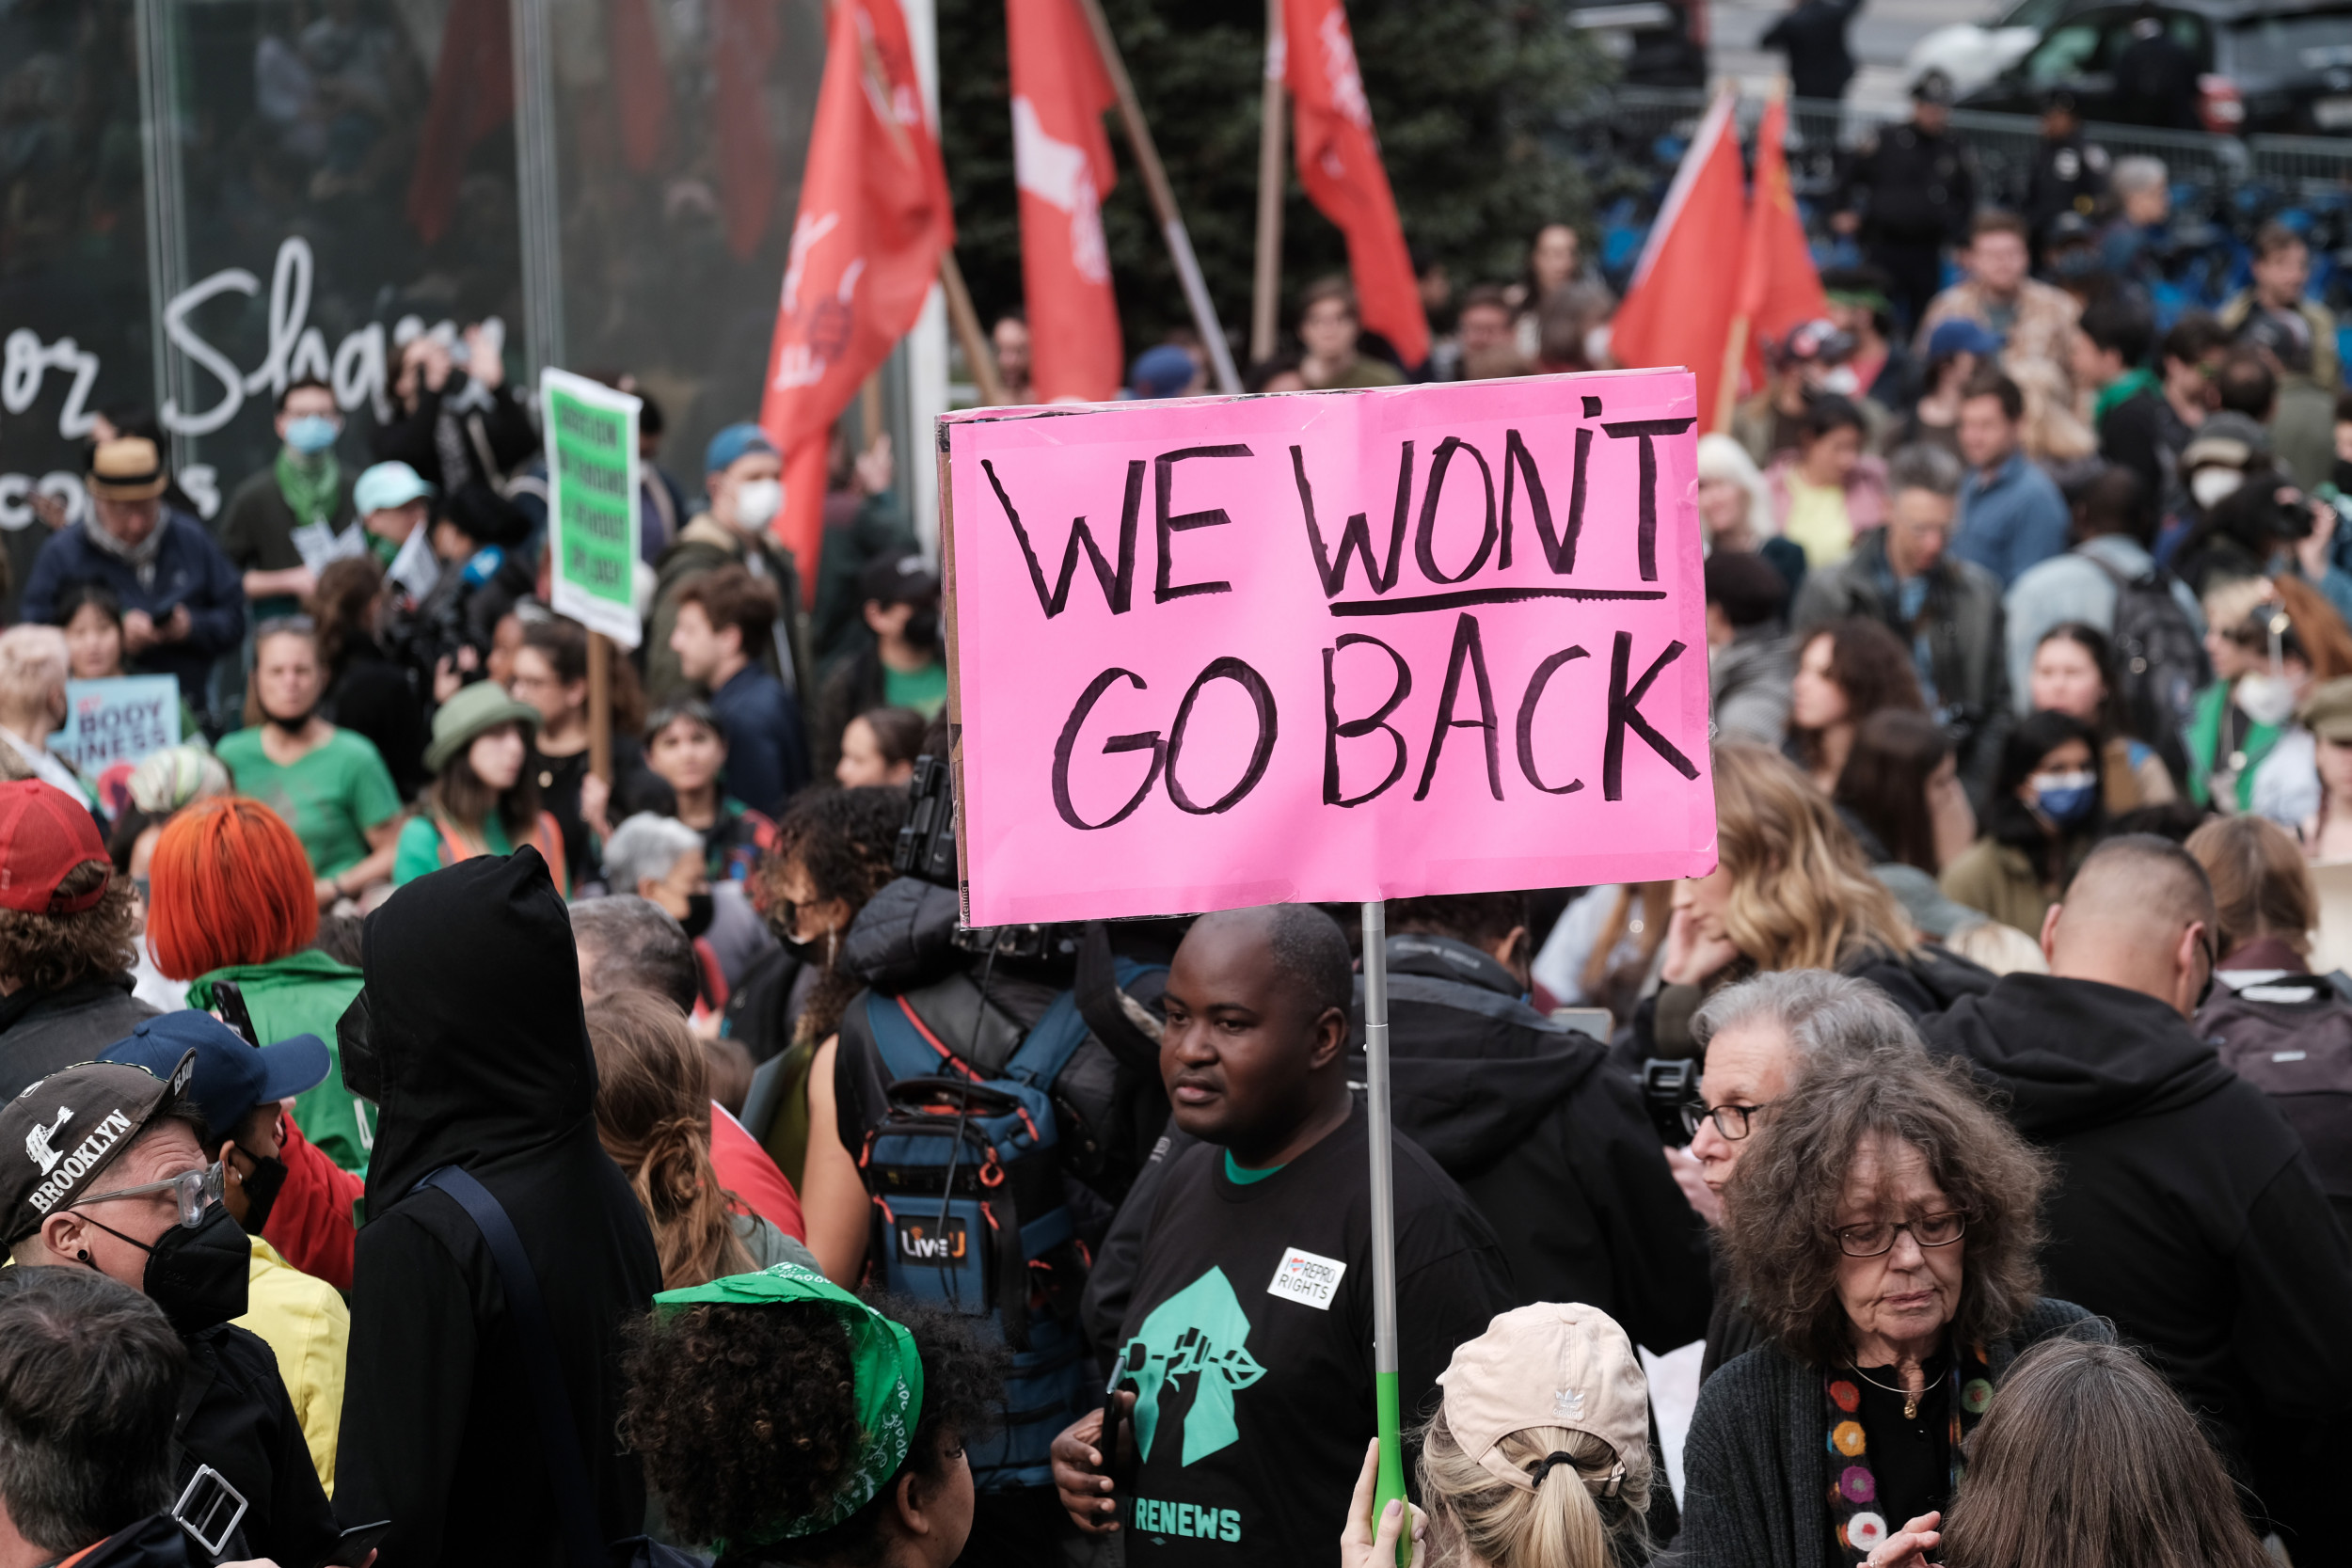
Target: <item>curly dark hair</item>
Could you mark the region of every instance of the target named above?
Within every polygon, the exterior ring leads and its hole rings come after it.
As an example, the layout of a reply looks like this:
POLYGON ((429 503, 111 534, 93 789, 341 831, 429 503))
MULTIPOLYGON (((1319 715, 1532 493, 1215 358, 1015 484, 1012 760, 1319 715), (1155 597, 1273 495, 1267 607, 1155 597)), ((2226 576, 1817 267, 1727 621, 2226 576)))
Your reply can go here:
MULTIPOLYGON (((754 1306, 699 1306, 671 1317, 651 1316, 633 1326, 623 1360, 628 1385, 621 1425, 674 1528, 691 1541, 728 1543, 727 1563, 818 1562, 859 1568, 882 1560, 894 1485, 887 1484, 864 1508, 828 1530, 760 1549, 751 1544, 783 1520, 813 1513, 835 1496, 859 1455, 849 1333, 834 1313, 754 1306)), ((925 1380, 920 1413, 905 1465, 928 1480, 945 1473, 959 1448, 988 1433, 1001 1415, 1007 1353, 980 1338, 973 1320, 941 1307, 876 1294, 870 1304, 911 1331, 925 1380)))
POLYGON ((127 876, 118 876, 110 860, 93 860, 75 866, 59 882, 56 898, 68 900, 87 894, 94 884, 105 883, 105 892, 90 909, 75 913, 31 913, 0 908, 0 972, 37 994, 56 991, 92 976, 124 974, 135 964, 138 919, 127 876))
POLYGON ((1838 1210, 1856 1154, 1870 1140, 1909 1146, 1923 1157, 1929 1175, 1965 1219, 1963 1279, 1949 1327, 1961 1343, 1990 1341, 2015 1327, 2040 1293, 2038 1205, 2054 1169, 2050 1157, 2028 1145, 1984 1100, 1963 1059, 1931 1060, 1912 1047, 1887 1046, 1861 1055, 1824 1055, 1811 1062, 1758 1130, 1726 1189, 1723 1239, 1738 1289, 1764 1338, 1804 1366, 1840 1365, 1852 1352, 1851 1325, 1836 1291, 1838 1210))
MULTIPOLYGON (((776 823, 771 851, 753 874, 755 897, 780 937, 788 936, 789 915, 783 888, 786 870, 795 865, 806 878, 815 901, 839 899, 848 906, 851 919, 894 876, 891 863, 898 838, 910 812, 910 795, 904 785, 871 785, 848 789, 819 788, 803 791, 790 801, 776 823)), ((862 983, 838 968, 828 968, 805 1002, 796 1036, 818 1041, 835 1030, 841 1012, 862 988, 862 983)))

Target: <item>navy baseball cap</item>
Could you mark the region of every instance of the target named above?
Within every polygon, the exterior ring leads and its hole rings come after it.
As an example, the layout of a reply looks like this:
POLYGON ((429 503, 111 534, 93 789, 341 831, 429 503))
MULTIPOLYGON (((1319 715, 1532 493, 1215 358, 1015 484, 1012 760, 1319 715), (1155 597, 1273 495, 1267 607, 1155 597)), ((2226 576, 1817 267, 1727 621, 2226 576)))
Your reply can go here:
POLYGON ((306 1034, 257 1049, 208 1012, 191 1009, 161 1014, 139 1024, 131 1036, 102 1052, 101 1061, 136 1065, 167 1078, 182 1056, 195 1052, 195 1069, 187 1087, 215 1139, 228 1137, 256 1106, 291 1098, 325 1082, 333 1065, 327 1048, 316 1035, 306 1034))
POLYGON ((1949 353, 1967 352, 1981 360, 1999 353, 2001 341, 1979 323, 1964 318, 1956 318, 1940 323, 1930 335, 1927 345, 1927 356, 1932 359, 1949 353))

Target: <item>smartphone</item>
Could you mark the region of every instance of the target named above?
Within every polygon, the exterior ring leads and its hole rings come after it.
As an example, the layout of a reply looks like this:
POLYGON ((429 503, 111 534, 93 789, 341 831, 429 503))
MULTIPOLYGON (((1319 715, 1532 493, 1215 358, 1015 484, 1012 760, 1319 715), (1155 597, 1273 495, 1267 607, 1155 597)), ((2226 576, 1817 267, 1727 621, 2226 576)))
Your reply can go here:
POLYGON ((215 983, 214 989, 215 1012, 222 1022, 249 1044, 257 1046, 261 1044, 239 986, 235 982, 223 980, 215 983))
POLYGON ((322 1562, 319 1568, 358 1568, 380 1544, 391 1527, 392 1521, 387 1519, 353 1527, 342 1532, 335 1546, 322 1562))

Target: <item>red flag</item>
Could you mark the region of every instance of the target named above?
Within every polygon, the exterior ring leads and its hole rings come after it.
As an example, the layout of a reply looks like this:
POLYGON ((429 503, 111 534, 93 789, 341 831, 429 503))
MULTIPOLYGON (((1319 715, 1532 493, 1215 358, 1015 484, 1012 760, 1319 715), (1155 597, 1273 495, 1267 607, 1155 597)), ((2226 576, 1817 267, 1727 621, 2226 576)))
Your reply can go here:
POLYGON ((444 26, 422 135, 405 198, 405 215, 427 245, 438 241, 450 224, 468 156, 477 143, 510 119, 514 111, 514 74, 508 0, 453 0, 444 26))
POLYGON ((1732 117, 1733 97, 1719 95, 1695 134, 1652 228, 1612 330, 1610 356, 1625 368, 1683 365, 1697 376, 1700 418, 1712 423, 1736 298, 1726 275, 1726 261, 1741 253, 1744 227, 1742 166, 1732 117))
POLYGON ((813 594, 821 531, 824 462, 832 424, 866 377, 914 325, 954 235, 949 198, 936 141, 924 117, 920 88, 898 0, 834 0, 829 22, 827 52, 773 338, 760 423, 787 459, 786 499, 772 531, 797 557, 805 593, 813 594))
POLYGON ((1787 111, 1783 101, 1769 102, 1758 127, 1754 188, 1749 207, 1737 315, 1748 321, 1745 360, 1752 384, 1760 385, 1765 372, 1761 342, 1784 339, 1796 325, 1826 315, 1827 304, 1790 188, 1784 149, 1787 111))
POLYGON ((1344 232, 1362 325, 1385 337, 1407 367, 1427 359, 1430 333, 1372 121, 1342 0, 1283 0, 1280 73, 1293 99, 1296 163, 1305 190, 1320 211, 1344 232))
POLYGON ((668 132, 671 111, 670 83, 649 0, 609 0, 607 14, 608 46, 613 72, 613 90, 625 163, 629 169, 642 174, 653 168, 668 132))
POLYGON ((773 198, 781 180, 768 121, 765 98, 770 64, 782 42, 774 0, 716 0, 711 10, 711 55, 720 196, 729 251, 739 260, 754 253, 766 230, 773 198))
POLYGON ((1122 380, 1123 348, 1100 214, 1100 198, 1115 183, 1116 172, 1101 117, 1117 100, 1088 24, 1073 0, 1008 0, 1007 18, 1025 298, 1032 347, 1032 378, 1038 402, 1115 398, 1122 380))

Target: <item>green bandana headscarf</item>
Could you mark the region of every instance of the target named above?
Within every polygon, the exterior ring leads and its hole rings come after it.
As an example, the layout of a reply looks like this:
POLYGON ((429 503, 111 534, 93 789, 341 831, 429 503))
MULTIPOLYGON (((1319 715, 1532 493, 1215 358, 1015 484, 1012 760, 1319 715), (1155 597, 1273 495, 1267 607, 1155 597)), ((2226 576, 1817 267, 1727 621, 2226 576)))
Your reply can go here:
POLYGON ((912 1333, 812 1270, 787 1261, 759 1273, 723 1277, 705 1285, 660 1292, 653 1298, 657 1310, 666 1318, 696 1306, 712 1305, 743 1307, 814 1305, 835 1314, 849 1331, 857 1412, 865 1439, 860 1463, 827 1508, 769 1528, 754 1540, 722 1544, 722 1551, 816 1534, 842 1522, 868 1503, 905 1462, 921 1412, 924 1375, 912 1333))

